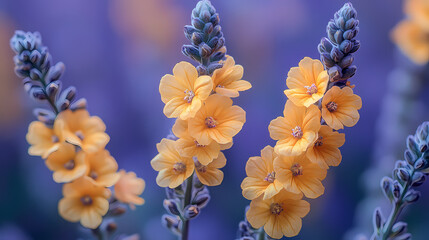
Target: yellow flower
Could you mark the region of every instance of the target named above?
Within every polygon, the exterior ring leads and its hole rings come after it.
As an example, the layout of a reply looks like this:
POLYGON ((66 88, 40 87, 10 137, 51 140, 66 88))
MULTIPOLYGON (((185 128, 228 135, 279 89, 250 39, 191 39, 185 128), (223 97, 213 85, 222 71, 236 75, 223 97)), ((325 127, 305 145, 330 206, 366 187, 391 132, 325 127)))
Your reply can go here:
POLYGON ((337 166, 340 164, 342 157, 340 150, 338 148, 342 146, 345 142, 345 135, 332 130, 329 126, 322 125, 320 129, 318 134, 318 138, 312 147, 310 147, 306 153, 306 156, 313 162, 318 164, 324 168, 329 168, 329 166, 337 166))
POLYGON ((151 160, 151 165, 154 170, 159 171, 158 175, 156 179, 157 183, 160 187, 166 187, 175 188, 184 182, 187 178, 191 176, 194 170, 194 160, 190 157, 183 157, 178 153, 177 148, 176 142, 172 140, 166 139, 162 139, 160 143, 157 144, 157 149, 159 153, 156 157, 151 160))
POLYGON ((110 190, 95 183, 91 178, 85 176, 78 179, 73 182, 65 184, 63 187, 63 192, 64 198, 61 199, 58 206, 60 215, 69 222, 79 222, 85 227, 93 229, 97 228, 102 223, 102 218, 107 212, 109 208, 109 204, 108 199, 111 194, 110 190))
POLYGON ((310 204, 306 201, 302 200, 302 194, 294 194, 283 189, 280 193, 269 199, 265 199, 261 196, 251 202, 250 207, 246 214, 247 219, 252 226, 257 229, 263 226, 266 233, 272 238, 279 239, 283 236, 290 237, 296 236, 300 232, 302 225, 302 218, 306 216, 310 210, 310 204))
POLYGON ((167 74, 161 80, 159 87, 159 93, 160 91, 162 101, 166 104, 164 108, 164 114, 169 118, 175 118, 179 117, 185 120, 194 117, 196 113, 201 107, 203 105, 203 101, 209 96, 212 90, 213 84, 210 76, 202 76, 198 77, 198 73, 195 67, 191 64, 187 62, 179 62, 173 69, 173 75, 167 74))
POLYGON ((86 175, 90 177, 98 184, 105 187, 110 187, 114 185, 118 181, 120 177, 119 173, 117 173, 118 165, 115 159, 110 155, 109 151, 103 149, 94 153, 90 153, 85 155, 85 159, 90 167, 87 170, 86 175))
POLYGON ((98 151, 100 149, 104 148, 110 139, 108 135, 105 132, 106 127, 102 120, 99 117, 95 116, 90 117, 87 110, 82 109, 77 111, 66 110, 60 113, 57 117, 54 124, 54 129, 60 129, 57 131, 62 131, 66 141, 77 146, 81 147, 84 151, 89 153, 98 151))
POLYGON ((308 107, 316 102, 323 97, 326 90, 329 79, 328 73, 324 69, 323 64, 318 60, 314 60, 308 57, 306 57, 299 62, 299 67, 295 67, 291 68, 288 74, 288 77, 286 81, 288 89, 284 91, 286 95, 295 105, 308 107))
POLYGON ((273 162, 277 155, 274 151, 273 147, 267 145, 261 152, 261 157, 251 157, 246 164, 246 171, 247 177, 243 181, 241 185, 242 191, 243 196, 248 200, 252 200, 264 194, 262 199, 270 199, 275 195, 280 192, 283 187, 282 183, 276 178, 276 173, 273 167, 273 162))
POLYGON ((53 178, 55 182, 60 183, 70 182, 85 175, 85 174, 88 169, 88 165, 85 159, 85 155, 83 151, 76 152, 75 146, 64 142, 60 146, 58 150, 49 155, 45 163, 50 170, 54 172, 53 174, 53 178))
POLYGON ((253 86, 249 82, 241 79, 243 76, 243 67, 240 65, 235 65, 235 62, 232 56, 227 56, 225 61, 220 61, 219 63, 223 64, 222 68, 216 69, 213 73, 212 77, 213 83, 213 91, 221 95, 233 98, 239 96, 239 91, 244 91, 249 89, 253 86))
POLYGON ((320 110, 315 105, 311 105, 309 108, 296 106, 292 102, 288 100, 285 105, 284 111, 283 113, 285 117, 279 117, 271 121, 269 128, 271 139, 278 140, 276 146, 274 148, 277 154, 286 155, 299 155, 306 151, 309 145, 313 143, 317 138, 317 134, 320 128, 320 110))
POLYGON ((407 20, 403 20, 396 26, 392 32, 392 39, 394 43, 398 45, 402 52, 417 64, 423 65, 429 62, 429 31, 423 29, 421 25, 417 24, 415 21, 407 20))
POLYGON ((324 188, 321 182, 326 176, 327 170, 322 168, 318 165, 312 162, 303 154, 299 156, 278 156, 274 161, 274 169, 276 169, 276 176, 283 185, 286 190, 294 193, 298 193, 302 192, 308 198, 316 198, 324 193, 324 188))
POLYGON ((145 186, 145 181, 142 179, 137 177, 134 172, 130 172, 126 173, 125 170, 119 170, 120 178, 118 182, 114 186, 115 197, 121 202, 129 204, 132 209, 136 207, 133 205, 140 205, 144 204, 144 199, 138 196, 143 193, 145 186))
POLYGON ((224 176, 223 172, 219 169, 224 167, 226 164, 226 159, 223 153, 221 152, 220 152, 218 157, 212 161, 212 162, 207 165, 202 165, 199 161, 195 161, 195 168, 198 179, 205 185, 210 186, 215 186, 220 185, 222 181, 224 176))
POLYGON ((226 144, 232 142, 232 137, 236 135, 242 128, 246 120, 246 113, 243 109, 236 105, 232 106, 232 100, 227 97, 215 94, 206 99, 206 103, 194 117, 188 121, 188 129, 191 136, 196 139, 199 144, 207 145, 214 141, 220 144, 226 144))
POLYGON ((29 155, 36 156, 40 156, 45 159, 53 152, 57 150, 60 146, 60 143, 64 140, 61 133, 58 129, 53 129, 46 126, 43 122, 37 121, 33 121, 29 126, 27 135, 26 136, 27 141, 31 146, 28 151, 29 155))
POLYGON ((213 161, 213 160, 219 156, 220 150, 224 150, 227 146, 216 143, 218 142, 213 141, 207 145, 203 145, 190 136, 188 132, 188 122, 180 119, 177 119, 173 127, 173 132, 175 136, 179 138, 177 141, 177 149, 180 155, 186 157, 196 157, 201 164, 206 165, 213 161))
POLYGON ((405 1, 405 11, 408 16, 414 21, 419 24, 422 28, 424 28, 427 33, 429 32, 429 1, 425 0, 409 0, 405 1))
POLYGON ((357 95, 353 94, 353 90, 348 87, 341 88, 334 86, 326 93, 323 99, 322 104, 322 118, 326 121, 327 125, 336 130, 343 129, 343 125, 347 127, 351 127, 355 125, 358 121, 360 117, 358 111, 362 106, 362 102, 361 98, 357 95))

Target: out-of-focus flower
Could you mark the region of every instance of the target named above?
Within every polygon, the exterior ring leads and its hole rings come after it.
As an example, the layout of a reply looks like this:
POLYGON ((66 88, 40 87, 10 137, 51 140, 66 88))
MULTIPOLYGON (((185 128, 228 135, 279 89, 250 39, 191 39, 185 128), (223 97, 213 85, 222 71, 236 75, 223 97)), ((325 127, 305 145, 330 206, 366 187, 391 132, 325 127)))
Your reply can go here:
POLYGON ((211 162, 207 165, 204 165, 198 161, 195 161, 195 171, 198 178, 204 185, 211 186, 216 186, 221 184, 224 176, 223 172, 219 169, 224 167, 226 164, 226 159, 223 153, 221 152, 220 152, 218 157, 211 162))
POLYGON ((298 193, 302 192, 306 197, 314 199, 318 197, 324 193, 324 187, 321 182, 325 177, 327 173, 326 169, 322 168, 317 164, 313 163, 307 158, 305 154, 298 156, 280 156, 275 159, 274 164, 274 169, 276 169, 276 176, 283 185, 286 190, 294 193, 298 193))
POLYGON ((191 64, 187 62, 179 62, 173 69, 173 75, 169 74, 165 75, 160 81, 159 90, 162 101, 166 104, 164 108, 164 114, 169 118, 175 118, 179 117, 184 120, 194 117, 203 104, 203 102, 210 94, 212 90, 213 84, 210 76, 198 76, 198 73, 195 67, 191 64))
POLYGON ((402 52, 417 64, 423 65, 429 62, 429 31, 424 29, 421 25, 414 21, 408 20, 403 20, 396 26, 392 32, 392 39, 394 43, 398 45, 402 52))
POLYGON ((283 235, 287 237, 292 237, 297 235, 300 231, 302 226, 302 222, 301 218, 305 217, 308 213, 310 209, 310 204, 306 201, 302 200, 302 194, 296 194, 283 190, 281 192, 272 198, 264 200, 262 196, 259 197, 251 202, 250 207, 246 214, 248 220, 252 227, 257 229, 264 226, 264 231, 272 238, 280 239, 283 235))
POLYGON ((70 182, 76 179, 81 177, 85 174, 88 169, 88 165, 85 159, 85 155, 83 151, 76 152, 76 148, 74 145, 63 142, 58 149, 58 150, 49 155, 46 161, 46 164, 49 169, 54 172, 53 174, 53 178, 55 182, 60 183, 70 182))
POLYGON ((328 126, 322 125, 319 131, 318 135, 318 139, 314 142, 313 147, 309 147, 305 155, 313 162, 318 164, 324 168, 329 168, 329 166, 338 166, 343 158, 339 149, 345 142, 345 134, 334 131, 328 126))
POLYGON ((213 91, 221 95, 234 98, 239 96, 239 92, 247 90, 253 86, 249 82, 241 79, 243 76, 243 67, 240 65, 235 65, 234 59, 230 56, 226 56, 226 60, 218 62, 223 65, 221 68, 217 69, 213 72, 212 78, 213 82, 213 91))
POLYGON ((108 199, 111 194, 110 190, 102 186, 98 185, 90 178, 86 176, 84 176, 76 180, 63 186, 63 192, 64 198, 61 199, 58 206, 59 214, 65 219, 71 222, 75 222, 79 221, 85 227, 93 229, 97 228, 102 223, 102 218, 107 212, 109 208, 109 204, 108 199))
POLYGON ((114 185, 118 181, 120 177, 119 173, 117 173, 118 165, 115 159, 110 155, 109 151, 103 149, 96 152, 92 153, 85 154, 85 159, 89 166, 87 170, 86 175, 90 177, 98 184, 105 187, 110 187, 114 185))
POLYGON ((429 30, 429 1, 425 0, 409 0, 405 1, 405 12, 408 16, 411 19, 421 26, 422 29, 423 27, 428 34, 429 30))
POLYGON ((299 67, 295 67, 291 68, 288 74, 288 77, 286 81, 288 89, 284 91, 285 94, 295 105, 308 107, 316 102, 323 97, 326 90, 329 79, 328 73, 324 69, 323 64, 318 60, 314 60, 308 57, 306 57, 299 62, 299 67))
POLYGON ((213 159, 218 158, 221 148, 220 144, 214 141, 213 141, 207 145, 203 145, 190 136, 187 129, 188 127, 188 122, 178 118, 175 123, 172 130, 175 136, 179 138, 177 141, 177 149, 181 156, 188 157, 196 157, 202 165, 206 165, 213 161, 213 159))
POLYGON ((68 110, 63 111, 59 113, 56 119, 54 124, 54 128, 59 130, 55 131, 61 131, 66 141, 77 146, 81 147, 84 151, 89 153, 98 151, 100 149, 104 148, 111 138, 105 133, 106 126, 100 118, 96 116, 90 116, 87 110, 83 109, 74 111, 68 110))
POLYGON ((144 199, 138 196, 144 192, 145 186, 145 181, 142 179, 137 177, 135 173, 131 171, 127 173, 124 169, 119 171, 120 177, 117 182, 114 186, 114 190, 115 196, 119 201, 130 205, 131 208, 134 209, 136 205, 140 205, 144 204, 144 199))
POLYGON ((317 134, 320 128, 320 110, 315 105, 311 105, 309 108, 296 106, 292 102, 288 100, 285 105, 284 111, 283 113, 285 117, 279 117, 271 121, 269 128, 271 139, 278 140, 276 145, 274 148, 277 154, 286 155, 299 155, 306 151, 308 147, 317 139, 317 134))
POLYGON ((151 165, 153 169, 159 172, 156 179, 157 183, 160 187, 166 187, 175 188, 184 182, 187 178, 191 176, 194 170, 194 160, 190 157, 183 157, 178 153, 177 148, 176 142, 172 140, 166 139, 162 139, 160 143, 157 144, 157 150, 160 153, 151 160, 151 165))
POLYGON ((360 117, 358 110, 362 108, 362 102, 361 98, 357 95, 353 94, 353 90, 348 87, 340 88, 335 86, 328 90, 323 99, 322 104, 322 118, 326 121, 327 125, 336 130, 343 129, 343 126, 350 127, 354 126, 358 121, 360 117))
POLYGON ((215 94, 206 99, 205 104, 195 116, 195 118, 190 119, 188 123, 188 128, 189 134, 197 140, 199 144, 208 145, 210 142, 215 141, 220 144, 226 144, 232 142, 232 137, 236 135, 242 128, 246 120, 246 112, 240 107, 236 105, 232 106, 233 102, 230 98, 216 94, 215 94))
POLYGON ((241 185, 242 191, 243 196, 247 199, 252 200, 262 195, 264 200, 271 198, 278 193, 283 189, 283 185, 277 178, 273 166, 274 159, 278 156, 274 151, 274 148, 270 146, 266 146, 265 148, 261 150, 261 157, 250 157, 246 164, 246 171, 247 177, 243 181, 241 185))
POLYGON ((39 121, 33 121, 29 126, 27 135, 26 136, 27 142, 32 146, 28 150, 29 155, 37 156, 41 156, 43 158, 47 158, 52 152, 57 151, 61 144, 64 140, 61 133, 57 127, 57 129, 49 128, 43 123, 39 121))

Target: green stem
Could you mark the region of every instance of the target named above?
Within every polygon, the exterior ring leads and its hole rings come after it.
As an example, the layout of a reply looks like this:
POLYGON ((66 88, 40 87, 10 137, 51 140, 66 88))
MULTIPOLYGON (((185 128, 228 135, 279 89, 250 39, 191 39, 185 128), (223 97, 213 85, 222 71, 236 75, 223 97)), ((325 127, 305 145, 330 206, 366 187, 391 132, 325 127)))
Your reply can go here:
POLYGON ((258 235, 258 240, 265 240, 265 235, 266 235, 264 230, 265 229, 261 228, 258 235))
MULTIPOLYGON (((187 180, 185 196, 184 203, 184 208, 190 204, 192 195, 193 183, 193 173, 187 180)), ((181 240, 188 240, 189 234, 189 220, 183 219, 182 222, 183 220, 181 235, 181 240)))
MULTIPOLYGON (((394 206, 382 230, 381 234, 381 239, 384 240, 388 239, 388 238, 391 233, 392 228, 398 217, 405 205, 404 204, 403 197, 404 199, 405 195, 410 187, 411 180, 409 180, 405 185, 401 195, 400 196, 398 200, 394 206)), ((415 169, 413 169, 411 175, 410 174, 410 179, 413 179, 413 176, 415 172, 415 169)))
POLYGON ((104 236, 102 232, 98 226, 97 228, 92 230, 92 232, 96 238, 96 239, 100 240, 104 240, 104 236))

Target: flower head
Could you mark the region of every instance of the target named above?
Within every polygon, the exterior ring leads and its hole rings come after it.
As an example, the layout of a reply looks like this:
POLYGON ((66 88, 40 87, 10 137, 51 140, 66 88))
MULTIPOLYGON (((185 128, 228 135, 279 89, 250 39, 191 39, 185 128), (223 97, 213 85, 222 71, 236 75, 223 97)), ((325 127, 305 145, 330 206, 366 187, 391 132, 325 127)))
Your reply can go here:
POLYGON ((298 156, 278 156, 274 161, 274 169, 276 169, 276 175, 286 190, 294 193, 298 193, 302 192, 306 197, 311 198, 316 198, 323 194, 324 188, 321 182, 326 176, 327 170, 321 167, 317 164, 313 163, 307 158, 305 154, 298 156))
POLYGON ((115 197, 121 202, 129 204, 131 208, 135 208, 134 204, 135 205, 140 205, 144 204, 144 199, 138 196, 143 193, 145 186, 145 181, 142 179, 137 177, 134 172, 125 172, 125 170, 120 170, 119 173, 120 177, 118 182, 114 186, 115 197))
POLYGON ((159 171, 158 175, 156 179, 158 185, 162 187, 166 187, 175 188, 184 182, 187 178, 191 176, 194 170, 194 160, 190 157, 183 157, 178 153, 177 148, 176 142, 168 139, 164 139, 156 145, 159 153, 156 157, 151 160, 151 165, 154 170, 159 171))
POLYGON ((353 94, 353 90, 348 87, 340 88, 335 86, 328 90, 323 99, 322 104, 322 118, 326 121, 327 125, 336 130, 343 129, 343 126, 350 127, 354 126, 358 121, 360 117, 358 111, 362 106, 362 102, 361 98, 357 95, 353 94))
POLYGON ((53 152, 57 150, 61 146, 61 142, 64 141, 61 132, 57 129, 53 129, 46 126, 43 122, 37 121, 33 121, 29 126, 27 135, 26 136, 27 141, 31 146, 28 151, 29 155, 36 156, 41 156, 42 158, 46 158, 53 152))
POLYGON ((305 217, 308 213, 310 209, 310 204, 306 201, 302 200, 302 194, 294 194, 283 189, 280 193, 269 199, 265 199, 261 196, 251 202, 250 207, 246 214, 248 220, 252 227, 257 229, 264 226, 264 231, 272 238, 280 239, 283 235, 287 237, 292 237, 297 235, 300 231, 302 226, 302 222, 301 218, 305 217))
POLYGON ((118 168, 118 165, 115 159, 110 155, 109 151, 103 149, 93 153, 89 153, 85 155, 85 159, 89 166, 87 170, 86 175, 90 177, 98 184, 105 187, 110 187, 114 185, 118 181, 120 176, 117 172, 118 168))
POLYGON ((197 140, 189 135, 188 128, 188 122, 180 119, 177 119, 173 127, 173 132, 175 136, 179 138, 177 141, 177 149, 181 156, 188 157, 196 157, 201 164, 206 165, 212 162, 216 158, 218 157, 221 149, 221 145, 214 141, 210 142, 208 145, 204 145, 200 144, 197 140))
POLYGON ((429 30, 426 30, 420 25, 414 21, 408 20, 403 20, 395 27, 392 33, 392 39, 394 43, 398 45, 402 52, 417 64, 423 65, 429 62, 429 30))
POLYGON ((318 135, 318 139, 314 142, 313 147, 309 147, 306 153, 306 155, 311 162, 315 163, 324 168, 329 168, 329 166, 338 166, 340 163, 342 158, 341 153, 339 149, 345 142, 345 134, 334 131, 328 126, 322 125, 319 131, 318 135))
POLYGON ((227 97, 214 94, 207 99, 205 104, 195 116, 195 117, 189 120, 188 125, 188 130, 190 135, 197 140, 198 144, 207 145, 214 141, 220 144, 226 144, 232 142, 232 137, 236 135, 242 128, 246 120, 246 114, 244 110, 238 106, 232 106, 232 100, 227 97))
POLYGON ((227 56, 225 61, 220 61, 219 63, 224 65, 221 68, 217 69, 213 72, 212 78, 213 82, 213 91, 221 95, 234 98, 239 96, 239 91, 244 91, 249 89, 253 86, 249 82, 241 79, 243 76, 243 67, 240 65, 235 65, 235 62, 232 56, 227 56))
POLYGON ((213 84, 210 76, 202 76, 198 77, 198 73, 195 67, 191 64, 187 62, 179 62, 173 69, 173 75, 167 74, 161 80, 159 87, 159 93, 160 91, 162 101, 166 104, 164 108, 164 114, 169 118, 175 118, 179 117, 185 120, 194 117, 196 113, 201 107, 203 105, 203 101, 209 96, 212 90, 213 84))
POLYGON ((329 79, 328 73, 324 70, 323 64, 318 60, 314 60, 308 57, 306 57, 301 60, 298 67, 294 67, 290 69, 286 82, 289 89, 285 90, 284 92, 286 95, 295 105, 308 107, 316 102, 323 97, 326 90, 329 79))
POLYGON ((269 128, 271 138, 278 141, 274 149, 277 154, 288 155, 299 155, 306 151, 309 145, 313 143, 317 138, 317 134, 320 128, 320 110, 314 105, 312 105, 308 108, 295 106, 292 102, 288 100, 285 105, 284 111, 283 113, 285 117, 279 117, 271 121, 269 128))
POLYGON ((424 28, 427 33, 429 32, 429 2, 426 0, 407 0, 405 3, 405 11, 406 13, 409 17, 423 28, 424 28))
POLYGON ((100 149, 104 148, 109 141, 110 140, 109 136, 105 133, 106 127, 102 120, 96 116, 89 116, 88 110, 83 109, 74 111, 68 110, 63 111, 59 113, 56 119, 54 124, 54 128, 62 132, 66 141, 77 146, 81 147, 84 151, 89 153, 98 151, 100 149))
POLYGON ((72 222, 80 221, 81 224, 85 227, 93 229, 97 228, 102 223, 102 218, 107 212, 109 208, 109 204, 108 199, 111 194, 110 190, 95 183, 91 178, 84 176, 70 183, 65 184, 63 187, 63 192, 64 198, 61 199, 58 206, 60 215, 65 219, 72 222))
POLYGON ((221 184, 224 176, 223 172, 219 169, 224 167, 226 164, 226 159, 223 153, 221 152, 220 152, 218 157, 211 162, 207 165, 204 165, 197 160, 193 161, 195 162, 195 171, 197 176, 201 183, 208 186, 216 186, 221 184))
POLYGON ((60 183, 70 182, 74 180, 83 176, 88 169, 88 165, 85 159, 85 155, 83 151, 76 152, 76 146, 63 142, 58 149, 58 150, 49 155, 46 161, 46 164, 49 169, 54 172, 53 174, 53 178, 55 182, 60 183))
POLYGON ((274 148, 270 146, 266 146, 261 152, 261 157, 251 157, 246 164, 246 171, 247 177, 243 181, 241 185, 242 191, 243 196, 247 199, 252 200, 262 195, 264 200, 271 198, 275 195, 280 192, 283 187, 282 183, 278 180, 275 172, 273 166, 273 162, 277 155, 274 151, 274 148))

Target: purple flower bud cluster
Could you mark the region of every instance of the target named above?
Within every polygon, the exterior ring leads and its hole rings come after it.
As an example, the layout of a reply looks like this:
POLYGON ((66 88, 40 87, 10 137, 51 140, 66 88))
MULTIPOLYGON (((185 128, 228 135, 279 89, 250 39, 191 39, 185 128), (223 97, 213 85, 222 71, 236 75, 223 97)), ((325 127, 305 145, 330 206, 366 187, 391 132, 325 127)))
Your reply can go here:
POLYGON ((163 205, 165 209, 168 213, 162 216, 162 221, 163 225, 176 235, 181 236, 182 225, 189 220, 196 218, 204 207, 207 205, 210 200, 210 195, 207 187, 201 183, 196 175, 192 175, 192 181, 186 181, 182 184, 176 188, 166 188, 166 195, 167 197, 164 201, 163 205), (185 195, 190 192, 190 197, 185 195), (190 191, 187 191, 189 186, 190 191), (188 186, 189 182, 191 185, 188 186))
POLYGON ((184 32, 187 39, 191 41, 191 45, 183 45, 182 49, 182 53, 192 59, 200 63, 200 64, 197 68, 201 76, 202 75, 211 75, 215 69, 219 68, 223 65, 217 63, 224 58, 226 53, 225 40, 219 24, 220 20, 219 15, 209 0, 201 0, 192 11, 191 20, 191 25, 184 26, 184 32))
POLYGON ((52 125, 55 118, 58 113, 69 108, 73 110, 82 108, 86 108, 86 100, 82 98, 74 102, 76 94, 76 88, 70 87, 61 91, 62 84, 60 79, 65 69, 64 63, 60 62, 53 65, 52 58, 47 47, 42 44, 41 35, 37 32, 32 33, 30 32, 16 31, 10 41, 10 45, 12 49, 16 54, 14 58, 16 74, 23 79, 24 88, 31 97, 36 100, 47 101, 52 106, 52 111, 44 109, 36 109, 34 112, 38 119, 48 125, 52 125))
POLYGON ((359 31, 359 20, 357 20, 357 12, 353 7, 351 3, 347 3, 334 15, 334 19, 331 19, 327 26, 327 32, 328 38, 324 37, 318 47, 322 62, 324 63, 330 77, 331 82, 335 82, 335 85, 344 86, 349 78, 351 78, 355 73, 357 69, 353 63, 354 59, 353 54, 360 48, 360 43, 358 40, 354 39, 359 31))
POLYGON ((393 206, 390 216, 385 219, 379 207, 375 210, 373 220, 374 232, 371 238, 375 240, 382 239, 411 239, 411 234, 407 232, 407 224, 401 221, 396 222, 402 210, 409 204, 416 202, 420 197, 420 192, 413 188, 423 184, 429 172, 429 122, 425 122, 418 127, 415 135, 409 135, 406 142, 407 148, 404 154, 404 160, 398 160, 392 173, 392 177, 384 177, 381 182, 381 188, 384 194, 393 206))

